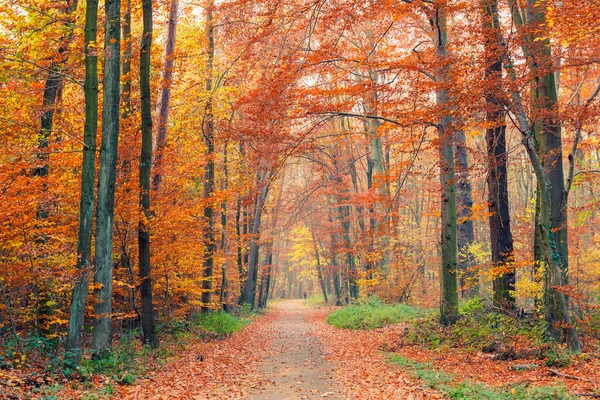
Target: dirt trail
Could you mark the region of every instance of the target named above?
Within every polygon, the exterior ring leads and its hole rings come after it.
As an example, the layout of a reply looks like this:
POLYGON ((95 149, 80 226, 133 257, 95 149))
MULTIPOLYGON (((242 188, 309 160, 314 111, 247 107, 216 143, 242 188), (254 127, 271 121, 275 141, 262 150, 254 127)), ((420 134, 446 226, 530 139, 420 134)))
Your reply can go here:
POLYGON ((349 331, 335 328, 325 323, 330 308, 314 309, 304 305, 302 300, 287 300, 274 303, 267 313, 239 332, 225 340, 207 343, 196 341, 175 356, 164 366, 149 366, 150 372, 130 386, 119 385, 113 397, 121 400, 154 399, 293 400, 300 399, 314 400, 321 399, 331 400, 354 399, 364 400, 399 399, 405 400, 442 398, 420 387, 410 380, 400 368, 385 362, 381 349, 386 339, 399 333, 392 327, 371 331, 349 331))
POLYGON ((260 387, 254 388, 250 393, 248 398, 252 400, 267 399, 342 399, 341 389, 334 379, 334 370, 331 364, 324 360, 322 346, 319 339, 311 333, 315 327, 310 318, 310 309, 302 304, 302 300, 290 300, 278 303, 273 306, 279 311, 278 318, 272 322, 277 328, 274 333, 276 336, 269 351, 269 355, 261 366, 260 370, 265 379, 260 387))

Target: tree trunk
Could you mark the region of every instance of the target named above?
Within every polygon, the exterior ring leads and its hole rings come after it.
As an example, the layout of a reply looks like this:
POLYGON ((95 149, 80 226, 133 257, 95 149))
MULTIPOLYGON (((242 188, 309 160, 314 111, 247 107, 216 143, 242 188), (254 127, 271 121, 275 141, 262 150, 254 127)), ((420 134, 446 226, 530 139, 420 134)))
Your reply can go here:
POLYGON ((325 303, 329 302, 328 301, 327 292, 323 275, 321 266, 319 250, 314 231, 314 227, 311 225, 310 227, 313 245, 315 253, 316 263, 317 274, 318 278, 322 291, 325 303))
POLYGON ((485 75, 487 85, 485 94, 486 102, 486 136, 488 163, 488 197, 490 237, 493 267, 502 269, 501 273, 493 278, 493 302, 497 307, 506 308, 513 308, 515 304, 514 292, 515 288, 515 268, 509 264, 514 261, 513 252, 513 242, 510 222, 507 161, 508 155, 506 151, 506 113, 501 105, 503 101, 502 68, 503 63, 502 56, 505 50, 505 45, 501 35, 498 16, 497 0, 483 0, 485 39, 484 45, 486 54, 485 75))
POLYGON ((261 295, 260 300, 259 308, 263 308, 267 306, 267 304, 273 271, 273 250, 275 237, 274 233, 277 227, 277 222, 281 207, 283 195, 283 186, 284 186, 286 170, 284 168, 281 173, 280 183, 275 206, 272 212, 270 228, 271 230, 269 243, 267 244, 265 262, 266 266, 266 270, 262 281, 264 285, 264 299, 261 295))
MULTIPOLYGON (((562 264, 563 259, 558 252, 559 248, 552 224, 551 195, 551 188, 545 168, 537 150, 537 143, 533 134, 535 128, 529 124, 528 120, 519 91, 513 91, 511 94, 518 126, 523 136, 523 142, 540 187, 540 194, 544 196, 540 204, 539 222, 541 226, 540 242, 547 264, 548 296, 553 303, 547 308, 552 308, 554 312, 552 316, 555 320, 546 320, 550 333, 556 330, 554 323, 560 324, 565 341, 571 351, 580 352, 581 348, 577 333, 571 319, 567 297, 560 289, 566 284, 563 276, 564 268, 562 264)), ((511 62, 507 62, 506 70, 511 78, 515 80, 514 68, 511 62)))
POLYGON ((528 133, 538 133, 539 143, 530 143, 541 163, 543 177, 537 172, 531 154, 530 159, 538 180, 539 211, 536 237, 538 253, 543 252, 543 261, 548 266, 545 270, 545 311, 548 333, 557 340, 565 340, 570 348, 575 351, 580 351, 580 344, 575 330, 571 323, 567 298, 562 291, 564 286, 568 284, 568 220, 562 154, 561 122, 558 113, 558 96, 554 73, 555 67, 551 52, 551 44, 546 32, 546 12, 548 5, 546 0, 539 1, 527 0, 526 9, 526 30, 520 9, 514 0, 509 0, 515 25, 523 32, 524 40, 523 50, 533 77, 532 88, 532 107, 533 113, 530 117, 534 122, 532 127, 524 121, 528 133), (557 260, 547 259, 550 254, 557 260), (561 275, 560 280, 555 275, 561 275), (554 248, 548 249, 551 244, 554 248), (548 181, 542 182, 542 178, 548 181), (562 329, 557 326, 562 325, 562 329))
POLYGON ((438 120, 440 168, 441 194, 441 251, 442 255, 440 279, 440 322, 444 325, 454 324, 458 317, 458 299, 456 270, 457 266, 457 229, 455 167, 453 146, 452 142, 453 136, 451 131, 450 100, 448 89, 450 68, 448 64, 446 18, 446 11, 444 6, 435 6, 433 20, 432 19, 436 59, 441 63, 436 74, 436 81, 440 86, 436 91, 436 104, 444 114, 438 120))
POLYGON ((159 95, 158 116, 156 134, 154 144, 154 173, 152 181, 152 189, 159 192, 162 181, 163 175, 163 165, 164 151, 166 144, 168 117, 169 113, 170 95, 173 77, 174 61, 174 56, 178 10, 178 0, 171 0, 170 10, 164 56, 164 64, 162 72, 162 82, 159 95))
POLYGON ((98 0, 87 0, 84 43, 85 47, 85 82, 84 86, 85 102, 85 117, 83 153, 78 235, 77 250, 77 273, 75 285, 73 291, 66 346, 65 357, 72 367, 78 366, 81 360, 83 332, 85 317, 85 311, 89 290, 92 230, 93 222, 95 178, 96 144, 98 121, 98 90, 97 51, 95 47, 97 36, 98 0))
POLYGON ((259 254, 259 244, 261 220, 263 209, 268 195, 269 187, 269 183, 265 183, 267 175, 266 173, 259 173, 258 182, 259 185, 264 183, 265 185, 259 192, 256 197, 253 221, 251 232, 251 238, 248 265, 248 272, 246 281, 244 298, 250 305, 253 310, 256 304, 256 295, 259 254))
POLYGON ((462 296, 466 298, 471 298, 478 294, 479 290, 477 277, 477 273, 472 270, 475 263, 471 252, 470 247, 474 241, 474 229, 472 217, 472 209, 473 203, 469 172, 466 138, 463 128, 459 127, 455 133, 456 168, 457 184, 456 182, 457 194, 457 206, 458 252, 457 267, 460 272, 460 285, 462 296))
MULTIPOLYGON (((339 266, 337 264, 337 257, 338 247, 337 238, 336 234, 332 230, 331 239, 331 253, 330 260, 332 267, 331 271, 333 278, 333 282, 334 290, 336 298, 336 306, 343 306, 342 298, 343 298, 341 287, 339 266)), ((329 223, 333 228, 333 212, 330 210, 328 214, 329 219, 329 223)))
POLYGON ((125 46, 122 57, 123 60, 122 65, 122 79, 121 90, 122 112, 122 119, 124 120, 130 117, 132 111, 131 108, 131 57, 132 52, 131 33, 131 0, 126 0, 125 12, 123 16, 122 31, 123 39, 125 46))
POLYGON ((379 131, 380 121, 372 118, 367 117, 377 115, 377 105, 378 99, 376 86, 380 75, 375 71, 370 71, 368 84, 370 87, 365 98, 364 107, 365 117, 364 121, 366 134, 369 140, 369 157, 368 159, 369 165, 367 177, 370 190, 375 186, 379 197, 377 202, 379 207, 374 206, 371 210, 371 222, 372 246, 375 248, 380 248, 383 255, 381 260, 377 262, 379 269, 387 275, 389 271, 391 258, 391 254, 388 248, 390 231, 389 227, 390 221, 389 214, 386 210, 386 202, 390 199, 389 186, 386 175, 387 172, 382 145, 381 135, 379 131), (375 218, 375 213, 378 209, 384 212, 381 222, 375 218))
POLYGON ((216 247, 214 229, 214 206, 212 197, 215 185, 215 141, 213 107, 213 81, 212 77, 213 71, 215 45, 214 40, 214 32, 213 13, 214 5, 213 0, 209 0, 206 9, 207 52, 206 75, 207 73, 206 86, 206 90, 208 97, 205 106, 204 123, 202 129, 204 137, 206 164, 204 172, 203 197, 205 201, 204 212, 204 242, 206 250, 204 258, 201 303, 202 301, 202 311, 206 312, 210 309, 213 286, 213 277, 214 259, 216 247))
POLYGON ((95 258, 95 270, 94 279, 96 284, 94 289, 95 301, 94 308, 96 316, 94 321, 93 342, 93 349, 95 357, 103 357, 112 349, 112 270, 114 202, 116 167, 118 148, 119 125, 120 45, 120 0, 106 0, 105 5, 106 22, 105 29, 105 48, 103 96, 102 138, 98 184, 98 205, 96 213, 95 258))
POLYGON ((153 7, 152 0, 142 0, 143 18, 143 30, 140 51, 140 82, 142 123, 141 127, 142 135, 142 145, 139 169, 140 198, 141 216, 138 227, 139 263, 139 268, 141 303, 141 314, 142 342, 154 348, 158 347, 158 337, 155 330, 153 298, 152 287, 150 249, 150 223, 151 215, 150 202, 152 155, 152 125, 150 83, 150 76, 152 33, 152 17, 153 7))
MULTIPOLYGON (((229 282, 227 278, 227 270, 229 263, 229 242, 227 236, 228 217, 227 214, 228 210, 227 199, 224 199, 221 205, 221 247, 225 260, 222 266, 222 278, 220 295, 220 299, 221 308, 226 312, 230 312, 229 303, 229 282)), ((228 169, 228 141, 226 140, 224 144, 223 155, 223 190, 227 193, 229 176, 228 169)))

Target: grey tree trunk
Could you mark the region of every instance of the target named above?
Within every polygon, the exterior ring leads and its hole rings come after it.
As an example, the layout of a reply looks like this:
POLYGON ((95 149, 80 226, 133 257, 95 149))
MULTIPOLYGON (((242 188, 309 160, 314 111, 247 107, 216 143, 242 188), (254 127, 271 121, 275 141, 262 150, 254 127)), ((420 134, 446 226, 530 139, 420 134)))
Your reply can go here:
POLYGON ((98 0, 86 0, 86 16, 84 40, 85 50, 85 81, 84 86, 85 108, 84 142, 82 162, 82 170, 77 251, 77 274, 72 296, 65 355, 67 362, 73 367, 78 366, 81 360, 83 332, 85 317, 85 312, 89 291, 90 266, 94 203, 96 147, 96 141, 98 122, 98 89, 97 50, 89 44, 95 45, 97 38, 98 0))
POLYGON ((314 231, 314 228, 311 224, 310 228, 312 239, 314 249, 315 253, 316 263, 317 274, 319 282, 321 288, 325 303, 329 302, 328 301, 327 291, 321 265, 319 249, 318 245, 314 231))
POLYGON ((112 349, 112 285, 113 263, 114 199, 117 155, 118 150, 120 95, 119 91, 120 81, 120 0, 105 0, 105 58, 104 63, 102 135, 98 184, 98 205, 96 213, 95 258, 95 275, 94 303, 95 316, 93 336, 93 349, 95 357, 103 357, 112 349))
POLYGON ((487 86, 484 94, 486 99, 486 136, 488 163, 488 178, 487 176, 490 237, 493 266, 509 270, 494 278, 493 285, 493 301, 496 306, 502 308, 514 308, 515 272, 514 267, 509 267, 509 263, 514 260, 513 251, 513 243, 509 207, 506 141, 506 113, 501 105, 503 101, 502 67, 503 67, 502 55, 505 51, 505 45, 501 35, 498 14, 498 0, 483 0, 485 39, 484 43, 486 55, 485 75, 487 86))
MULTIPOLYGON (((331 270, 334 289, 335 294, 336 298, 336 306, 343 306, 343 296, 341 287, 339 267, 337 263, 337 255, 338 247, 337 236, 333 230, 331 236, 331 249, 330 262, 332 266, 332 270, 331 270)), ((331 206, 328 214, 329 224, 333 227, 333 213, 331 206)), ((332 206, 331 202, 329 202, 332 206)))
POLYGON ((168 117, 169 113, 170 95, 173 77, 174 61, 174 54, 176 38, 176 32, 178 12, 178 0, 171 0, 169 18, 167 29, 167 33, 164 56, 164 64, 162 72, 162 82, 159 95, 157 126, 154 144, 154 173, 152 181, 152 189, 159 192, 162 181, 163 175, 162 167, 163 168, 164 149, 166 145, 168 117))
POLYGON ((152 125, 150 76, 152 33, 152 17, 153 7, 152 0, 142 0, 143 22, 143 30, 140 51, 140 75, 142 144, 139 168, 140 201, 141 217, 138 226, 139 268, 141 303, 141 314, 142 342, 154 348, 158 347, 158 338, 155 328, 151 271, 150 221, 151 215, 150 202, 152 155, 152 125))
POLYGON ((131 33, 131 0, 126 0, 125 10, 123 15, 122 30, 123 40, 125 47, 122 57, 122 74, 121 95, 122 113, 121 115, 123 120, 128 119, 132 112, 131 107, 131 56, 132 52, 131 33))
POLYGON ((263 172, 258 174, 258 177, 257 181, 259 185, 264 184, 264 187, 260 188, 255 201, 253 221, 251 232, 251 238, 248 265, 248 272, 244 290, 245 290, 244 297, 249 304, 253 310, 256 305, 256 296, 258 269, 259 253, 259 245, 261 222, 262 213, 266 202, 269 190, 269 183, 266 183, 267 179, 267 173, 263 172))
POLYGON ((478 294, 479 290, 477 275, 472 269, 475 263, 471 252, 470 247, 474 241, 474 229, 472 217, 472 209, 473 203, 469 172, 466 136, 461 126, 455 132, 456 172, 457 181, 456 185, 457 193, 457 206, 458 252, 457 267, 460 272, 460 288, 463 297, 470 298, 478 294))
POLYGON ((548 5, 546 0, 538 1, 526 0, 526 20, 514 0, 509 0, 515 25, 523 32, 525 43, 522 47, 533 77, 532 88, 532 113, 530 117, 534 122, 533 127, 523 121, 529 132, 538 134, 539 143, 530 143, 541 163, 542 171, 537 171, 533 155, 529 154, 538 182, 538 218, 536 238, 538 252, 546 265, 545 272, 545 316, 548 332, 555 340, 565 341, 571 350, 580 351, 579 339, 570 318, 568 300, 563 291, 563 287, 568 284, 568 220, 562 154, 562 138, 560 117, 558 113, 558 95, 554 71, 554 61, 551 51, 551 44, 546 34, 546 12, 548 5))
POLYGON ((455 323, 458 317, 458 299, 456 270, 457 266, 457 227, 455 166, 453 146, 453 135, 451 131, 450 102, 449 93, 447 88, 449 84, 449 71, 447 45, 446 12, 444 6, 436 6, 433 11, 434 13, 432 21, 434 37, 435 56, 441 65, 436 72, 436 81, 440 86, 436 91, 436 104, 445 113, 438 120, 441 193, 441 253, 442 257, 440 279, 440 322, 444 325, 449 325, 455 323))
MULTIPOLYGON (((540 241, 547 264, 546 270, 550 296, 553 302, 551 306, 556 311, 553 315, 557 320, 546 321, 548 325, 554 325, 554 322, 558 322, 568 348, 575 352, 580 352, 581 348, 578 335, 571 319, 567 297, 560 289, 565 285, 564 275, 563 259, 558 252, 559 248, 552 223, 551 196, 551 188, 546 170, 537 150, 537 143, 533 134, 535 127, 529 123, 519 91, 513 91, 511 94, 518 126, 523 136, 523 142, 540 187, 540 192, 545 198, 540 203, 539 223, 541 227, 540 232, 540 241)), ((513 64, 508 59, 506 69, 510 77, 514 80, 515 76, 513 64)), ((547 327, 550 332, 556 329, 555 325, 547 327)))
POLYGON ((359 297, 359 288, 357 280, 357 271, 355 259, 351 246, 351 208, 348 204, 349 200, 349 191, 342 179, 339 165, 337 161, 338 153, 338 149, 334 147, 332 156, 333 168, 333 175, 340 194, 336 195, 338 204, 337 210, 338 218, 342 231, 342 235, 344 246, 344 252, 346 260, 346 268, 348 292, 350 298, 355 299, 359 297))
POLYGON ((275 237, 274 233, 277 227, 277 223, 281 207, 283 195, 283 186, 284 188, 286 170, 284 168, 281 173, 280 183, 275 206, 272 212, 270 227, 271 231, 271 236, 266 248, 266 256, 265 258, 266 270, 262 278, 261 291, 264 292, 259 298, 259 308, 263 308, 267 306, 267 302, 269 297, 269 293, 273 272, 273 252, 275 237))
MULTIPOLYGON (((225 257, 225 260, 222 266, 222 277, 220 295, 220 300, 221 308, 226 312, 230 312, 229 299, 229 282, 227 277, 229 261, 229 243, 227 234, 228 220, 228 214, 227 216, 228 208, 227 199, 224 199, 221 205, 221 248, 225 257)), ((223 153, 223 189, 226 193, 228 189, 228 181, 229 177, 228 166, 228 140, 226 140, 224 144, 223 153)))
MULTIPOLYGON (((376 106, 378 101, 376 88, 373 87, 368 90, 365 100, 364 110, 366 118, 364 120, 366 134, 369 139, 369 172, 367 176, 370 190, 375 185, 380 198, 378 207, 371 208, 371 221, 370 225, 373 242, 372 246, 381 248, 383 255, 382 259, 377 262, 379 269, 388 275, 390 266, 391 256, 389 249, 390 222, 389 213, 385 212, 383 218, 379 221, 374 218, 374 214, 377 209, 384 211, 390 198, 389 184, 386 176, 387 170, 384 158, 381 136, 378 129, 381 124, 379 120, 367 117, 377 115, 377 110, 376 106)), ((380 75, 375 71, 370 71, 368 84, 371 86, 376 86, 380 75)))
POLYGON ((212 98, 213 86, 213 71, 215 44, 214 41, 214 27, 213 18, 214 4, 213 0, 209 0, 207 4, 206 13, 207 48, 206 79, 206 89, 208 96, 205 106, 204 121, 202 128, 204 139, 206 163, 204 170, 203 197, 206 202, 204 209, 204 242, 206 250, 203 266, 202 294, 201 299, 203 312, 207 312, 210 308, 213 288, 213 279, 214 259, 216 247, 214 228, 214 206, 212 198, 215 185, 215 171, 214 167, 215 145, 214 122, 212 98))

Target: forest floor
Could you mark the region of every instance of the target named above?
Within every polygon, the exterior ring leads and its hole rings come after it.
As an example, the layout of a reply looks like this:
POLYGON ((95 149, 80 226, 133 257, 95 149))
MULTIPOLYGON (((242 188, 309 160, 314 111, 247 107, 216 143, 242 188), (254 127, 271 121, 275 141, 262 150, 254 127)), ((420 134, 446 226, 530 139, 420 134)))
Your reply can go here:
MULTIPOLYGON (((563 386, 574 394, 597 397, 600 379, 600 360, 593 357, 574 361, 567 367, 550 369, 540 360, 494 361, 486 355, 463 348, 430 349, 408 344, 405 339, 412 323, 397 324, 370 330, 352 330, 336 328, 326 323, 327 317, 335 308, 327 306, 311 307, 301 300, 286 300, 273 303, 266 313, 238 332, 223 340, 203 341, 196 336, 184 346, 175 348, 170 355, 150 358, 144 372, 131 384, 118 383, 118 378, 95 375, 86 387, 80 382, 64 380, 51 394, 38 387, 37 395, 19 384, 26 382, 26 378, 2 379, 7 373, 0 370, 0 398, 23 399, 33 398, 54 399, 251 399, 310 399, 429 399, 456 398, 448 390, 472 388, 478 385, 493 394, 484 398, 511 398, 517 387, 524 388, 527 399, 529 388, 563 386), (514 371, 512 366, 525 363, 538 363, 534 370, 514 371), (566 375, 557 377, 553 370, 566 375)), ((542 398, 564 398, 550 395, 542 398)))
POLYGON ((297 399, 401 399, 442 398, 442 396, 423 389, 415 381, 411 381, 398 367, 386 362, 374 338, 380 335, 367 332, 346 331, 335 328, 325 322, 331 308, 314 309, 304 305, 303 300, 287 300, 273 303, 266 315, 226 340, 207 343, 196 343, 177 355, 163 367, 149 374, 147 378, 136 381, 134 385, 117 387, 117 392, 122 399, 156 399, 177 398, 200 399, 274 399, 278 400, 297 399), (197 359, 201 353, 203 361, 197 359))

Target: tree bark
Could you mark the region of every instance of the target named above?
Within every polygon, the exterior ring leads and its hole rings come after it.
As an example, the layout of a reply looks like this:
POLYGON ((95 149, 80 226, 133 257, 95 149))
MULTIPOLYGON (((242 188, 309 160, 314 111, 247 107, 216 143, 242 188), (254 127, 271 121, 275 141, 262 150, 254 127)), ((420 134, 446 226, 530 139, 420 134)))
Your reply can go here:
POLYGON ((556 340, 564 340, 572 351, 580 352, 580 343, 569 314, 568 299, 562 291, 564 286, 568 284, 568 219, 562 155, 562 142, 561 123, 558 111, 558 95, 554 72, 555 68, 551 50, 551 44, 546 32, 546 19, 547 1, 527 0, 525 12, 527 17, 525 23, 516 1, 509 0, 515 25, 523 32, 524 41, 523 50, 533 77, 532 86, 532 127, 526 121, 520 122, 522 131, 538 137, 539 143, 532 143, 528 137, 527 144, 537 153, 541 166, 535 165, 534 155, 529 154, 538 182, 538 206, 536 232, 540 257, 547 266, 545 270, 544 290, 545 314, 548 333, 556 340), (536 171, 539 166, 543 171, 536 171))
POLYGON ((114 200, 117 156, 118 150, 120 95, 119 91, 120 81, 120 0, 106 0, 105 5, 106 24, 105 29, 105 48, 103 96, 102 138, 98 184, 98 205, 96 213, 95 258, 95 287, 94 292, 95 302, 94 306, 95 314, 93 337, 93 349, 95 357, 103 357, 112 349, 112 279, 113 269, 112 254, 113 250, 114 212, 114 200))
POLYGON ((503 65, 502 56, 506 48, 500 32, 497 0, 483 0, 485 39, 484 43, 486 56, 485 73, 486 89, 484 93, 486 101, 486 138, 488 162, 488 177, 487 175, 490 238, 493 267, 502 269, 502 273, 495 277, 493 281, 493 302, 497 307, 506 308, 513 308, 515 304, 514 292, 515 288, 515 268, 509 264, 514 261, 513 250, 513 240, 510 222, 507 161, 508 155, 506 151, 506 113, 502 107, 503 99, 502 69, 503 65))
POLYGON ((466 298, 471 298, 479 293, 479 289, 477 275, 472 269, 475 263, 471 252, 470 247, 474 241, 474 227, 472 217, 472 208, 473 204, 470 180, 466 139, 465 133, 462 127, 458 127, 455 134, 456 168, 457 184, 456 182, 457 196, 457 234, 458 252, 457 267, 460 272, 460 285, 462 296, 466 298))
POLYGON ((77 251, 77 274, 72 296, 65 355, 71 367, 79 366, 81 360, 83 332, 85 317, 85 310, 89 293, 90 265, 94 202, 96 151, 96 142, 98 122, 98 90, 97 51, 95 47, 97 36, 98 0, 86 0, 86 15, 84 41, 85 49, 85 81, 84 85, 85 107, 84 141, 82 163, 79 220, 77 251))
POLYGON ((152 155, 152 128, 150 76, 152 33, 152 17, 153 7, 152 0, 142 0, 143 20, 143 30, 140 51, 140 82, 142 123, 141 127, 142 135, 142 145, 139 169, 140 202, 141 214, 138 226, 139 270, 141 302, 141 314, 142 342, 154 348, 158 347, 158 338, 155 329, 151 267, 150 224, 151 215, 150 202, 152 155))
POLYGON ((163 168, 164 151, 166 144, 168 119, 169 113, 170 95, 173 77, 174 63, 174 57, 178 11, 178 0, 171 0, 169 18, 167 29, 167 36, 165 45, 164 60, 164 64, 162 72, 162 82, 159 95, 157 126, 154 144, 154 173, 152 181, 152 189, 159 192, 162 181, 163 175, 162 167, 163 168))
POLYGON ((440 279, 440 322, 444 325, 449 325, 455 323, 458 317, 458 299, 456 270, 457 266, 457 227, 455 166, 453 146, 453 136, 451 131, 450 102, 448 87, 450 69, 446 45, 448 40, 446 26, 446 11, 444 6, 435 5, 433 13, 432 23, 433 27, 435 52, 436 58, 440 64, 436 73, 436 81, 439 86, 436 90, 436 103, 443 114, 438 121, 440 169, 441 193, 441 251, 442 255, 440 279))
POLYGON ((131 0, 126 0, 125 10, 123 17, 122 30, 123 40, 125 47, 122 57, 122 78, 121 91, 122 113, 121 115, 123 120, 128 119, 132 112, 131 107, 131 59, 132 50, 131 35, 131 0))
POLYGON ((250 305, 253 310, 256 305, 256 295, 259 254, 259 245, 261 221, 262 214, 267 198, 269 190, 269 183, 265 183, 267 179, 267 173, 259 173, 257 181, 259 185, 264 184, 264 187, 260 188, 256 196, 254 211, 253 222, 251 232, 251 238, 248 265, 248 272, 246 282, 244 287, 245 291, 244 298, 250 305))
MULTIPOLYGON (((540 187, 540 194, 545 197, 540 203, 539 221, 540 225, 540 241, 547 264, 546 272, 549 290, 548 296, 552 297, 555 320, 546 320, 550 332, 555 331, 554 322, 560 323, 565 342, 570 350, 577 353, 581 351, 579 338, 571 319, 567 297, 560 289, 566 284, 563 277, 564 268, 562 264, 563 259, 558 252, 559 248, 552 224, 551 195, 551 189, 546 170, 538 153, 534 132, 535 127, 530 124, 524 109, 522 100, 519 91, 513 90, 511 95, 519 130, 522 132, 523 142, 540 187)), ((510 77, 515 80, 513 63, 508 59, 505 63, 510 77)))
POLYGON ((213 18, 214 4, 213 0, 208 0, 206 11, 206 26, 207 34, 206 91, 208 95, 208 100, 206 101, 204 119, 202 129, 204 139, 206 163, 204 170, 204 174, 203 197, 205 201, 204 212, 204 237, 205 251, 203 267, 202 293, 201 298, 203 312, 209 312, 212 300, 214 259, 216 247, 214 228, 215 230, 213 195, 215 184, 215 137, 214 130, 213 99, 213 71, 215 44, 214 39, 214 25, 213 18))
POLYGON ((314 227, 310 224, 310 228, 312 239, 313 245, 315 253, 316 265, 318 279, 321 287, 325 303, 329 302, 328 301, 328 297, 323 274, 321 266, 319 250, 314 231, 314 227))

